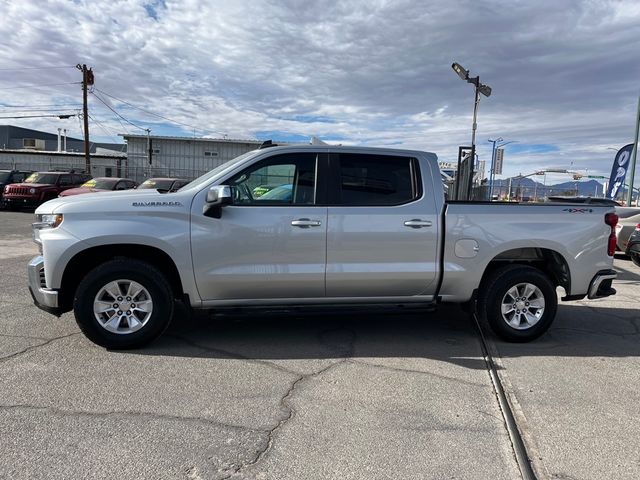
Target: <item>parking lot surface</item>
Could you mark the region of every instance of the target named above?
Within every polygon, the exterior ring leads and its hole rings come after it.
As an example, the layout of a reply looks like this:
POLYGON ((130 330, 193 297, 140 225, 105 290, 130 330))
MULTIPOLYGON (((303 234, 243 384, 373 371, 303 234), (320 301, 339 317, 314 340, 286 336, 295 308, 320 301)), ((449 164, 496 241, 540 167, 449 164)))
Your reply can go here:
MULTIPOLYGON (((277 313, 190 319, 180 311, 166 335, 146 349, 124 352, 106 351, 82 337, 70 313, 56 319, 33 306, 26 287, 26 263, 37 252, 30 240, 31 213, 0 211, 0 478, 11 478, 374 479, 394 478, 513 479, 521 476, 471 318, 457 308, 444 308, 435 313, 283 316, 277 313)), ((489 336, 489 344, 538 478, 640 478, 640 368, 639 269, 628 260, 616 259, 618 295, 609 299, 561 304, 556 322, 548 334, 532 344, 505 344, 489 336)))

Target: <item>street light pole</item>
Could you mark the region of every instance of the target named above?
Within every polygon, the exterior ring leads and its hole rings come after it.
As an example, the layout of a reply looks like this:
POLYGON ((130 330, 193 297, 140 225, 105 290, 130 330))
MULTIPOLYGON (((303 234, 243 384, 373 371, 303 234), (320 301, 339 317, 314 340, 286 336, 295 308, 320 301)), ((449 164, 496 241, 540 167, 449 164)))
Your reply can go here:
MULTIPOLYGON (((469 77, 469 71, 465 69, 459 64, 454 62, 451 67, 461 79, 474 85, 475 89, 472 131, 471 154, 469 160, 471 162, 468 170, 469 174, 466 187, 466 200, 470 199, 474 174, 475 152, 475 144, 477 125, 477 113, 480 100, 480 93, 488 97, 491 95, 491 87, 480 83, 479 76, 473 77, 469 77)), ((458 191, 457 193, 457 199, 461 199, 458 191)), ((462 174, 458 171, 458 175, 462 174)))
POLYGON ((640 96, 638 99, 638 107, 636 123, 635 130, 635 137, 634 144, 632 152, 632 156, 629 168, 630 169, 629 174, 630 174, 629 181, 630 188, 628 189, 627 200, 627 206, 631 207, 632 203, 635 174, 636 162, 638 145, 640 126, 640 96))

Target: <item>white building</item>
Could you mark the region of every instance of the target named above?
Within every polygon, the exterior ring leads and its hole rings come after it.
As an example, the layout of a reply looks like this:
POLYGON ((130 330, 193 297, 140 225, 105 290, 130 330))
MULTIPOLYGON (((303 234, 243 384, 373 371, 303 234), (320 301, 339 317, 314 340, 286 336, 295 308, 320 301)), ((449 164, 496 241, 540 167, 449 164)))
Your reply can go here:
POLYGON ((262 142, 257 140, 220 139, 208 138, 159 136, 133 135, 122 134, 127 144, 127 162, 126 171, 128 177, 138 181, 151 177, 175 177, 193 179, 222 164, 244 153, 258 148, 262 142))

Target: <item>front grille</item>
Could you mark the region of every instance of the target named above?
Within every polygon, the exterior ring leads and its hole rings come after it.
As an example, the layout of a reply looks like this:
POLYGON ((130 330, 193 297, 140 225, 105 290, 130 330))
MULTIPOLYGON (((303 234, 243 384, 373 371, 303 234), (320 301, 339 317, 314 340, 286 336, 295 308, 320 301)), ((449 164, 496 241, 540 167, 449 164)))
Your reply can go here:
POLYGON ((39 271, 39 283, 41 288, 46 288, 45 271, 43 266, 39 271))
POLYGON ((29 187, 19 186, 11 186, 7 189, 9 190, 5 193, 16 195, 28 195, 29 193, 29 187))

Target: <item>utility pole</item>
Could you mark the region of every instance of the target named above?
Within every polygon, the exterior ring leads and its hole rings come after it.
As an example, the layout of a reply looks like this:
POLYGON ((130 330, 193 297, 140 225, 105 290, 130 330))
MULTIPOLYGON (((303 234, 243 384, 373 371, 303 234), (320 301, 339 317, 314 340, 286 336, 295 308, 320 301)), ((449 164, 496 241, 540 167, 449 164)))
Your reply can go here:
POLYGON ((81 71, 83 76, 82 80, 83 98, 83 112, 84 134, 85 167, 86 173, 91 174, 91 165, 89 141, 88 107, 88 101, 87 94, 88 86, 94 84, 94 76, 91 68, 87 68, 86 64, 77 64, 76 67, 81 71))

